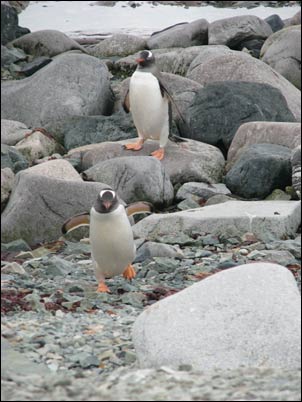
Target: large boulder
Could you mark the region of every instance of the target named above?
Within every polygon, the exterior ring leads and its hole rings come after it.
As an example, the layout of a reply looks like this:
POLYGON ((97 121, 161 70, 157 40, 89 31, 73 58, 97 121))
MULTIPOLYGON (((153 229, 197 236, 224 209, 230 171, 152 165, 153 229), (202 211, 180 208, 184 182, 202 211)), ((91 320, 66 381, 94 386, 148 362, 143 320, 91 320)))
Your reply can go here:
POLYGON ((190 106, 187 110, 186 119, 190 129, 189 133, 183 133, 183 136, 196 140, 208 143, 219 147, 223 152, 227 151, 239 126, 249 121, 295 121, 295 118, 289 109, 286 100, 278 89, 266 84, 238 81, 240 82, 218 82, 209 84, 198 91, 190 106), (274 102, 270 101, 274 98, 274 102))
POLYGON ((295 25, 301 25, 301 8, 294 16, 285 20, 284 21, 285 27, 295 25))
POLYGON ((292 184, 299 198, 301 199, 301 145, 297 147, 292 151, 291 159, 292 169, 292 184))
POLYGON ((187 235, 196 237, 199 233, 210 233, 212 236, 235 237, 241 236, 248 232, 252 232, 259 240, 269 241, 273 239, 282 239, 295 235, 301 222, 301 205, 300 201, 229 201, 222 204, 213 205, 180 212, 161 214, 153 214, 137 223, 133 228, 135 237, 155 241, 166 235, 172 237, 177 235, 182 232, 187 235))
MULTIPOLYGON (((217 183, 221 181, 225 163, 223 155, 216 147, 196 141, 189 140, 181 143, 169 142, 166 147, 165 157, 161 162, 169 176, 173 185, 178 184, 182 184, 189 181, 217 183)), ((118 157, 149 156, 154 150, 158 149, 158 142, 154 141, 149 141, 145 143, 142 150, 134 152, 123 149, 124 144, 138 141, 136 139, 114 142, 110 142, 82 147, 73 150, 68 153, 66 158, 71 160, 76 159, 80 159, 79 170, 82 171, 90 168, 99 162, 118 157)))
POLYGON ((208 22, 204 19, 199 19, 189 23, 185 23, 177 24, 173 26, 166 28, 162 31, 154 32, 151 36, 147 41, 147 45, 149 49, 167 48, 176 47, 186 47, 198 45, 206 45, 208 42, 208 22))
POLYGON ((133 339, 140 367, 144 368, 165 366, 177 368, 181 365, 191 365, 195 370, 230 369, 242 367, 270 367, 295 370, 300 368, 301 361, 300 348, 301 326, 301 308, 299 292, 294 278, 290 271, 280 265, 268 263, 255 263, 232 268, 209 277, 172 296, 166 298, 150 306, 137 318, 133 328, 133 339))
POLYGON ((91 183, 82 181, 75 170, 71 173, 72 167, 67 168, 61 164, 63 162, 68 165, 68 162, 62 160, 57 166, 58 161, 51 161, 33 167, 21 172, 16 175, 13 189, 8 203, 2 215, 1 236, 3 242, 9 242, 21 238, 25 240, 28 244, 33 245, 39 242, 46 242, 56 240, 61 236, 61 227, 65 220, 74 215, 85 211, 89 211, 95 200, 99 191, 104 188, 104 184, 98 183, 91 183), (57 163, 54 169, 54 162, 57 163))
POLYGON ((66 53, 57 57, 54 61, 42 69, 32 76, 21 80, 4 82, 1 86, 1 110, 2 118, 14 120, 17 116, 18 120, 30 127, 40 127, 46 124, 50 119, 54 120, 64 118, 68 116, 77 115, 110 114, 113 106, 112 94, 109 81, 109 73, 105 64, 99 60, 91 56, 76 54, 70 54, 66 53))
POLYGON ((1 144, 5 144, 8 145, 13 146, 18 142, 25 138, 25 135, 29 133, 30 131, 25 124, 24 124, 20 122, 11 120, 1 119, 1 144))
POLYGON ((26 53, 36 57, 45 56, 52 57, 70 50, 79 50, 85 53, 87 53, 85 49, 82 46, 62 32, 54 30, 43 30, 29 33, 13 41, 12 45, 18 48, 20 48, 26 53))
POLYGON ((14 176, 15 176, 13 172, 10 168, 3 168, 5 169, 1 169, 1 212, 2 212, 8 200, 13 187, 14 181, 14 176))
POLYGON ((249 146, 253 144, 262 143, 281 145, 292 149, 301 144, 301 123, 268 122, 259 122, 255 121, 242 124, 238 129, 233 139, 230 147, 228 151, 226 168, 227 172, 231 168, 241 155, 244 150, 249 146))
POLYGON ((240 50, 245 46, 245 42, 253 40, 264 40, 273 33, 273 32, 269 24, 260 18, 252 15, 247 15, 243 16, 236 16, 234 17, 221 19, 213 22, 209 25, 209 45, 225 45, 231 48, 231 49, 240 50))
POLYGON ((221 81, 242 81, 268 84, 280 90, 287 102, 289 108, 294 115, 297 121, 301 121, 301 92, 286 79, 265 63, 243 52, 229 50, 228 52, 224 51, 220 54, 208 47, 204 47, 197 58, 193 60, 192 64, 189 69, 187 74, 187 78, 194 80, 204 85, 214 82, 221 81), (208 57, 203 60, 203 52, 208 52, 211 51, 211 57, 208 57))
POLYGON ((265 198, 275 189, 285 189, 286 186, 291 185, 292 179, 292 172, 290 159, 291 157, 291 151, 289 148, 273 144, 255 144, 246 148, 232 168, 228 172, 225 178, 226 185, 230 189, 232 193, 247 199, 252 198, 265 198))
POLYGON ((147 45, 146 40, 140 37, 134 35, 124 34, 114 34, 109 38, 105 39, 89 49, 90 54, 97 57, 127 56, 141 50, 145 49, 147 45))
POLYGON ((134 156, 130 157, 122 157, 111 159, 98 163, 82 173, 85 180, 94 181, 105 183, 117 191, 120 197, 127 203, 138 201, 147 201, 158 207, 171 205, 174 197, 174 192, 172 184, 169 177, 163 165, 155 158, 151 156, 134 156))
POLYGON ((8 4, 4 4, 4 2, 1 2, 1 44, 6 44, 11 41, 21 36, 30 32, 29 29, 18 26, 18 16, 16 10, 8 4))
POLYGON ((301 25, 286 28, 271 35, 264 43, 262 47, 260 56, 262 60, 273 68, 299 89, 301 89, 301 25))

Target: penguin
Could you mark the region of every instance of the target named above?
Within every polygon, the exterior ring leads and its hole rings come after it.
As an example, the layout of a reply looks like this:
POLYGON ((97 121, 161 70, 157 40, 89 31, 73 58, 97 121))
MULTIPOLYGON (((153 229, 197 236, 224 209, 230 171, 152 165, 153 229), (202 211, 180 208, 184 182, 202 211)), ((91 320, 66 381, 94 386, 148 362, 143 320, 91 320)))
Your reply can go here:
POLYGON ((136 250, 131 225, 128 217, 141 212, 152 213, 152 205, 146 202, 139 202, 131 204, 125 208, 119 200, 115 191, 109 188, 104 188, 98 195, 96 200, 89 213, 85 213, 79 214, 65 221, 62 227, 63 235, 80 226, 90 225, 89 236, 92 252, 92 259, 96 278, 98 282, 97 292, 111 292, 105 283, 105 279, 122 274, 127 279, 132 280, 136 275, 135 270, 131 264, 135 258, 136 250))
MULTIPOLYGON (((164 159, 165 150, 169 137, 172 120, 172 102, 180 118, 185 123, 184 119, 181 114, 171 95, 169 93, 163 82, 163 78, 155 63, 155 58, 153 54, 150 50, 145 50, 139 53, 139 58, 136 59, 137 67, 130 80, 129 87, 125 95, 122 105, 127 114, 131 110, 132 117, 138 133, 138 142, 124 145, 124 149, 136 151, 142 149, 144 142, 148 139, 159 141, 159 148, 150 154, 159 160, 164 159)), ((186 141, 178 137, 177 137, 178 141, 186 141)))

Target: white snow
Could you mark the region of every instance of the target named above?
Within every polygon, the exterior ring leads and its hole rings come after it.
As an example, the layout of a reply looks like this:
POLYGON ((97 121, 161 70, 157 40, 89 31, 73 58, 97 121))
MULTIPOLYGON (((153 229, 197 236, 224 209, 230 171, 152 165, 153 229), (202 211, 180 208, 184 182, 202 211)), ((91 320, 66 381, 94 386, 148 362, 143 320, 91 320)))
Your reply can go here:
POLYGON ((93 5, 95 1, 31 1, 29 6, 19 15, 19 25, 25 27, 29 28, 32 32, 45 29, 54 29, 65 33, 72 37, 81 36, 95 36, 95 34, 108 35, 115 33, 129 33, 144 36, 148 36, 153 32, 167 27, 180 22, 190 22, 200 18, 204 18, 210 22, 223 18, 241 15, 255 15, 262 18, 265 18, 273 14, 277 14, 283 19, 292 17, 300 8, 299 6, 276 8, 265 7, 261 6, 256 8, 250 9, 240 8, 236 9, 224 8, 216 8, 211 6, 186 8, 176 6, 160 5, 154 6, 143 1, 141 6, 132 9, 124 0, 119 2, 113 7, 101 6, 93 5))

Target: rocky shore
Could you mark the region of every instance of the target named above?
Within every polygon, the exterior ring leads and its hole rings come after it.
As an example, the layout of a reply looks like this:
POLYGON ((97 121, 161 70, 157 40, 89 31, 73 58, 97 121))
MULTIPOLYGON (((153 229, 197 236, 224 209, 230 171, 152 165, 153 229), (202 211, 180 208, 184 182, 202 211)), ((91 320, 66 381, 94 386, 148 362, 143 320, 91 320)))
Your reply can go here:
MULTIPOLYGON (((301 13, 286 21, 274 14, 265 20, 251 15, 222 19, 210 23, 204 19, 169 27, 146 38, 119 33, 97 43, 81 45, 61 32, 52 30, 32 32, 18 26, 18 15, 28 2, 1 2, 3 23, 1 27, 1 214, 2 401, 73 400, 250 400, 297 401, 301 399, 301 328, 300 323, 301 257, 301 92, 301 13), (151 216, 139 215, 132 223, 137 252, 134 264, 138 276, 130 282, 119 276, 107 281, 112 293, 97 293, 87 228, 78 229, 63 237, 61 231, 62 223, 73 215, 89 210, 99 192, 105 185, 114 188, 124 202, 149 201, 156 210, 151 216), (137 136, 131 115, 124 112, 121 103, 130 78, 136 67, 135 59, 142 49, 150 49, 185 120, 174 119, 172 132, 184 138, 183 142, 169 142, 163 162, 149 156, 159 145, 149 140, 136 154, 122 147, 137 136)), ((247 2, 223 2, 235 7, 247 2)))

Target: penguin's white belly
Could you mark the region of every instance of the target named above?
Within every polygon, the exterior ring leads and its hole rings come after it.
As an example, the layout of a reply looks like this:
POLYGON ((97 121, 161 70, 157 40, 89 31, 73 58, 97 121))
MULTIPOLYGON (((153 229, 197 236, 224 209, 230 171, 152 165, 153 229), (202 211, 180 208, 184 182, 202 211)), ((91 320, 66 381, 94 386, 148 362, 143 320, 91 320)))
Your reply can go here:
POLYGON ((135 258, 135 247, 131 225, 125 211, 124 207, 121 204, 114 212, 98 214, 93 207, 91 210, 90 227, 90 240, 92 251, 92 257, 95 263, 95 273, 98 280, 112 277, 116 275, 120 275, 125 269, 135 258))
POLYGON ((130 80, 129 94, 130 108, 134 123, 137 129, 139 136, 145 139, 152 139, 159 140, 162 135, 168 135, 169 127, 168 104, 168 100, 164 97, 162 97, 159 84, 157 78, 152 73, 135 71, 130 80))

